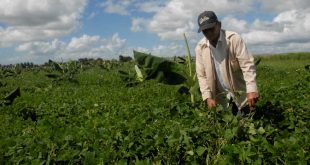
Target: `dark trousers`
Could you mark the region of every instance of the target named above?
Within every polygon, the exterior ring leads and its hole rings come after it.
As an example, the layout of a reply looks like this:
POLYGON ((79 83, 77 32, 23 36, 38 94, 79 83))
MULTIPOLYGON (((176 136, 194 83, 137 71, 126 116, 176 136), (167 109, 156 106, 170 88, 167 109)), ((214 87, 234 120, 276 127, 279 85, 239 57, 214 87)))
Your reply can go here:
MULTIPOLYGON (((250 113, 250 108, 247 104, 245 107, 241 108, 239 114, 240 112, 240 115, 244 117, 245 116, 250 113)), ((235 117, 237 115, 239 110, 237 106, 233 101, 232 104, 232 112, 235 117)))

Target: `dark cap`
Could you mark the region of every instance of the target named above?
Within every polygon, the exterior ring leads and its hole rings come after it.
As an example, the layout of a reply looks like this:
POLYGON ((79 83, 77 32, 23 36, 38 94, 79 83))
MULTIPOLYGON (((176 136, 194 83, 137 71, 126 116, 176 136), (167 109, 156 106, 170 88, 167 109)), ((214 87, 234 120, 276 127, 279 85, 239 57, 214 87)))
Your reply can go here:
POLYGON ((218 21, 216 14, 212 11, 205 11, 201 13, 198 17, 198 23, 199 27, 198 32, 202 32, 200 31, 211 28, 215 26, 215 25, 218 21))

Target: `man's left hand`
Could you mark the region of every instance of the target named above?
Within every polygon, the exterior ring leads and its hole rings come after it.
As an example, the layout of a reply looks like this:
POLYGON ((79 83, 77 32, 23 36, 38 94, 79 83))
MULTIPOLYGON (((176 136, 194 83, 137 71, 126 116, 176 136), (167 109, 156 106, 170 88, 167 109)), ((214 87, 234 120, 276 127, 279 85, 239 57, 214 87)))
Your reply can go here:
POLYGON ((254 107, 256 103, 258 100, 259 96, 257 92, 249 92, 251 93, 247 93, 247 99, 249 107, 254 107))

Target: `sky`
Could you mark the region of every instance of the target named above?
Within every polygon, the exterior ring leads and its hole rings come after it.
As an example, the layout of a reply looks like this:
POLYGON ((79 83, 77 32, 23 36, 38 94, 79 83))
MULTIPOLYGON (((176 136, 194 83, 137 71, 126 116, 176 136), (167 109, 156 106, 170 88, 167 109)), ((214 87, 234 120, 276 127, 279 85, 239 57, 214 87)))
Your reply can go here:
POLYGON ((268 54, 298 52, 310 52, 310 0, 294 0, 288 1, 278 0, 152 0, 0 0, 0 64, 12 64, 26 62, 41 64, 46 62, 50 59, 57 61, 63 61, 76 60, 80 58, 87 58, 118 59, 119 55, 128 56, 133 56, 133 50, 140 51, 163 57, 180 56, 187 54, 183 33, 187 37, 192 56, 196 55, 194 49, 197 43, 203 36, 198 31, 197 18, 200 13, 206 10, 211 10, 215 12, 222 23, 222 29, 234 31, 240 34, 252 54, 268 54))

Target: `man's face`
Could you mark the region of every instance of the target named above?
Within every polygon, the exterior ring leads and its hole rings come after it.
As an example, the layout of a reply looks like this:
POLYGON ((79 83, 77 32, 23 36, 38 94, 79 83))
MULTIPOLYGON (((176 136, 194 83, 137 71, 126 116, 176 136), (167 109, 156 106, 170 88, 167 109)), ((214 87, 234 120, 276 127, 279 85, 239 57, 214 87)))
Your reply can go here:
POLYGON ((215 23, 217 24, 213 27, 208 29, 202 30, 202 32, 206 38, 210 41, 216 41, 218 39, 220 31, 221 26, 220 23, 215 23))

